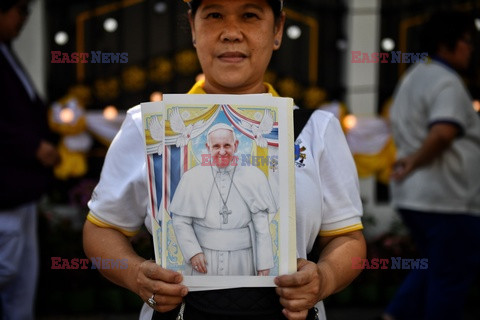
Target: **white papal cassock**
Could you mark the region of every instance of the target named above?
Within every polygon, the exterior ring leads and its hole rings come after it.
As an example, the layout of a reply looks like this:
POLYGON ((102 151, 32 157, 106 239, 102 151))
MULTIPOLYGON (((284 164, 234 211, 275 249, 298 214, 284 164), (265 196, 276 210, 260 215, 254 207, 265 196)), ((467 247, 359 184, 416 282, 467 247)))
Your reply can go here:
POLYGON ((269 214, 276 214, 278 210, 267 179, 261 170, 252 166, 231 166, 224 168, 219 168, 215 166, 203 166, 199 165, 184 173, 174 194, 169 210, 172 214, 173 224, 178 243, 186 262, 186 274, 199 275, 205 275, 194 271, 189 260, 197 254, 203 252, 207 262, 207 275, 255 275, 257 270, 269 269, 274 266, 272 240, 269 230, 269 214), (231 212, 226 219, 220 214, 224 201, 231 212))

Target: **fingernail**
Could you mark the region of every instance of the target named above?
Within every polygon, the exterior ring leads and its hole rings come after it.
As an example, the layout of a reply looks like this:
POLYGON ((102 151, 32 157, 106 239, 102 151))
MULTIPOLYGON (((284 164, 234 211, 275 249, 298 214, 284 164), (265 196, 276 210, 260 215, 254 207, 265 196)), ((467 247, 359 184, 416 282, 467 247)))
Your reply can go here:
POLYGON ((180 283, 182 281, 182 277, 179 273, 178 275, 176 275, 174 279, 175 283, 180 283))
POLYGON ((183 288, 181 291, 181 296, 183 297, 187 295, 188 293, 188 288, 183 288))

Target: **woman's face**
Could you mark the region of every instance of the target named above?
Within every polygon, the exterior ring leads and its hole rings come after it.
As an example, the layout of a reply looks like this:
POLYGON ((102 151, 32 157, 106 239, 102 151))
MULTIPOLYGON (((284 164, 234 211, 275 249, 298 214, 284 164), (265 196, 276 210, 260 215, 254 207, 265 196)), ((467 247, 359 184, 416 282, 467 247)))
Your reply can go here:
POLYGON ((232 94, 251 93, 264 93, 266 89, 263 84, 263 77, 273 51, 280 47, 285 17, 276 22, 271 8, 266 0, 203 0, 194 17, 190 16, 190 21, 194 43, 201 66, 205 75, 205 83, 204 90, 208 93, 228 93, 232 94))

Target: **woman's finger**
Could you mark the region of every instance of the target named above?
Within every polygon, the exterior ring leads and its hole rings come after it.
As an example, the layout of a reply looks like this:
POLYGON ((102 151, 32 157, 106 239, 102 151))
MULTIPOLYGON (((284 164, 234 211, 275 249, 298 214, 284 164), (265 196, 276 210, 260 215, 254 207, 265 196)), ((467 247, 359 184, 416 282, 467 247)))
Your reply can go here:
POLYGON ((287 309, 283 309, 282 311, 286 318, 290 320, 305 320, 308 315, 308 310, 298 311, 292 311, 287 309))
POLYGON ((150 260, 151 261, 146 261, 141 264, 140 269, 140 273, 149 279, 156 280, 160 280, 169 283, 181 283, 183 280, 183 276, 179 273, 175 271, 163 268, 158 265, 154 262, 150 260))

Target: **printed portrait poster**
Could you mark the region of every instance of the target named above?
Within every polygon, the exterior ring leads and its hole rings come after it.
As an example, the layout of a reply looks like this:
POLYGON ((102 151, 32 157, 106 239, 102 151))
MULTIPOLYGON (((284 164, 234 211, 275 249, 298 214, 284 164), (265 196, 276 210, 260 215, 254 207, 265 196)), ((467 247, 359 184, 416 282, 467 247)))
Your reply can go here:
POLYGON ((158 102, 141 103, 141 108, 145 147, 148 185, 148 203, 149 217, 151 221, 152 230, 151 231, 153 239, 156 263, 161 265, 162 245, 161 247, 162 235, 162 210, 161 206, 162 192, 162 160, 164 131, 163 126, 163 105, 158 102))
POLYGON ((296 267, 295 218, 292 100, 264 94, 235 96, 227 95, 164 95, 164 101, 155 105, 156 112, 145 107, 144 113, 145 132, 153 226, 156 253, 158 261, 163 267, 177 271, 184 275, 184 283, 192 290, 205 290, 216 288, 274 286, 273 278, 278 275, 294 272, 296 267))

